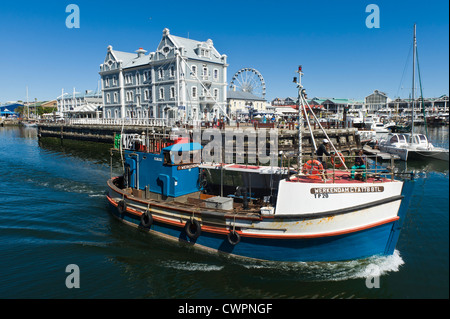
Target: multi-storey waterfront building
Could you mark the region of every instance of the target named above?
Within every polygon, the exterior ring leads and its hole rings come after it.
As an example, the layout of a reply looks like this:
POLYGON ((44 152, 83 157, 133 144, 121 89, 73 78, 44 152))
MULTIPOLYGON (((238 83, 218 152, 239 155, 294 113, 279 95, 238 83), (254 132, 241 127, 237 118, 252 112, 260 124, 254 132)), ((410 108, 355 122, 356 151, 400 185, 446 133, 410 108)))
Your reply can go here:
POLYGON ((227 76, 227 56, 219 54, 210 39, 203 42, 171 35, 166 27, 156 51, 148 54, 141 48, 134 53, 130 53, 113 50, 112 46, 108 46, 107 53, 104 63, 100 65, 100 73, 102 81, 103 101, 103 118, 162 118, 178 120, 182 122, 210 119, 226 114, 227 76))
POLYGON ((56 101, 57 105, 57 110, 60 116, 65 118, 70 117, 71 112, 85 105, 89 105, 97 109, 97 113, 101 111, 102 99, 101 92, 89 90, 87 90, 83 93, 77 92, 76 93, 74 88, 74 93, 66 93, 62 92, 61 96, 57 97, 56 101))

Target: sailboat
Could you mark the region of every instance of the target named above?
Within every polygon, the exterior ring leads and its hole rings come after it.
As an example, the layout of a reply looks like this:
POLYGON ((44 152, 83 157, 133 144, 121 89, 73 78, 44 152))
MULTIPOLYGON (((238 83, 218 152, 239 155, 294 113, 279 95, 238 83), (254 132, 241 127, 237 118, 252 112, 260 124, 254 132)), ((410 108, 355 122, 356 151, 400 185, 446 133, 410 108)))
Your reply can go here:
POLYGON ((29 109, 28 92, 28 87, 26 87, 27 105, 27 120, 23 121, 21 121, 21 123, 23 126, 28 128, 37 127, 37 125, 36 121, 31 121, 30 118, 29 109))
MULTIPOLYGON (((106 198, 113 216, 125 224, 167 240, 184 243, 180 247, 190 246, 202 250, 248 259, 290 262, 351 260, 364 258, 375 255, 390 255, 394 252, 406 214, 413 182, 394 178, 394 172, 365 168, 357 171, 362 178, 351 178, 344 156, 331 144, 337 155, 332 168, 327 170, 316 158, 303 156, 301 142, 297 155, 297 168, 255 165, 205 161, 202 143, 194 139, 174 140, 144 132, 133 135, 121 134, 118 139, 119 149, 123 162, 123 175, 109 178, 106 198), (224 180, 229 181, 233 187, 224 187, 224 180), (221 178, 210 178, 217 173, 221 178)), ((302 70, 299 66, 299 79, 297 83, 299 99, 299 123, 303 123, 303 110, 309 110, 320 128, 331 142, 307 101, 305 91, 301 83, 302 70)), ((306 121, 316 150, 317 149, 308 116, 306 121)), ((302 129, 300 124, 298 134, 302 142, 302 129)), ((279 156, 274 151, 271 156, 279 156)))
MULTIPOLYGON (((417 50, 416 31, 416 25, 414 25, 413 48, 413 59, 412 90, 412 104, 411 129, 409 133, 391 133, 384 139, 379 142, 379 147, 381 151, 393 154, 399 155, 402 160, 406 161, 409 159, 417 159, 421 160, 428 159, 433 159, 449 161, 449 150, 439 147, 435 147, 429 140, 425 134, 414 133, 415 111, 415 97, 414 93, 415 85, 415 68, 417 50)), ((420 72, 419 74, 419 80, 420 78, 420 72)))

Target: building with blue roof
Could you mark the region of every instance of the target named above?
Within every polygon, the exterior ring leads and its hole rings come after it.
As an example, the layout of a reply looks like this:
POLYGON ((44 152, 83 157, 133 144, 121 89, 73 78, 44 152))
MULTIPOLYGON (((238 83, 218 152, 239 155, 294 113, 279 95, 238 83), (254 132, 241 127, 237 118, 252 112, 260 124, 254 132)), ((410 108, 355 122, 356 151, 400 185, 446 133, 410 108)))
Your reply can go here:
POLYGON ((16 109, 19 107, 23 107, 23 104, 15 103, 11 104, 5 105, 0 106, 0 116, 7 118, 14 117, 18 117, 21 115, 17 112, 15 112, 15 108, 16 109))

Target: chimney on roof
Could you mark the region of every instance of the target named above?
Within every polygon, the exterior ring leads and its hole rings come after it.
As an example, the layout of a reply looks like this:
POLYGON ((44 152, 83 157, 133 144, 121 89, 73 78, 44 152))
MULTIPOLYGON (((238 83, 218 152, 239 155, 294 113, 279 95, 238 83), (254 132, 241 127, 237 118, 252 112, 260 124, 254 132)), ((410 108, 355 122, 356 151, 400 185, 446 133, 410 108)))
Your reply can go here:
POLYGON ((135 51, 137 53, 138 57, 138 58, 144 56, 147 51, 142 48, 139 48, 139 49, 135 51))

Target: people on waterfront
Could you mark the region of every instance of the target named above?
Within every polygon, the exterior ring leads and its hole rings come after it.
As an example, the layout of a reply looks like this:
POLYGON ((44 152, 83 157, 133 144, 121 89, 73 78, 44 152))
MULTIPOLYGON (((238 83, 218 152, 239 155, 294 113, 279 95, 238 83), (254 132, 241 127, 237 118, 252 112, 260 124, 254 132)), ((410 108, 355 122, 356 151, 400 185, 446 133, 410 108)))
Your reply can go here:
POLYGON ((363 169, 365 171, 362 171, 362 176, 363 180, 366 180, 366 171, 365 173, 366 165, 366 157, 364 154, 364 153, 363 149, 360 149, 358 153, 358 155, 355 159, 355 164, 351 169, 351 178, 354 179, 356 170, 361 170, 363 169))
POLYGON ((326 161, 326 157, 324 156, 328 156, 332 155, 328 152, 329 146, 329 141, 328 139, 324 139, 323 142, 316 151, 316 155, 318 156, 318 159, 321 163, 324 169, 328 168, 327 167, 326 161))

